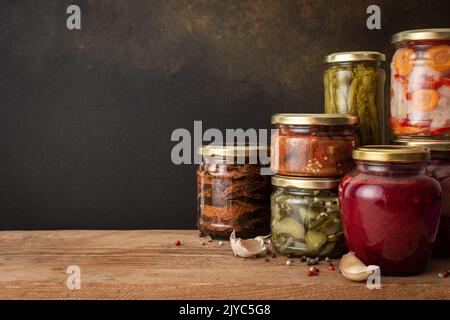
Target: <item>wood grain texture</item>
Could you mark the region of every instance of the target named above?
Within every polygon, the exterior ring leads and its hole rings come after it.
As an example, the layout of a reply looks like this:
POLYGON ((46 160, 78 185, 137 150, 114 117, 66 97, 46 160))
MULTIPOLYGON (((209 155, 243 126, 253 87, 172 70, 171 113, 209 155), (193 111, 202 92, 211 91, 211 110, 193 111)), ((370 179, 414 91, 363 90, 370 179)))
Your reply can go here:
POLYGON ((370 290, 362 283, 351 282, 342 277, 338 271, 329 271, 323 266, 319 277, 306 277, 307 266, 296 259, 289 267, 285 265, 286 258, 280 256, 267 262, 263 259, 241 259, 233 256, 228 241, 221 246, 215 241, 202 245, 197 231, 40 231, 26 232, 18 231, 0 232, 0 299, 450 299, 450 278, 444 279, 437 278, 437 273, 450 268, 450 260, 433 260, 426 273, 419 276, 402 278, 382 277, 382 290, 370 290), (67 275, 66 270, 69 265, 78 265, 81 269, 81 290, 69 290, 66 286, 67 275), (178 239, 182 241, 182 246, 176 247, 173 242, 178 239))

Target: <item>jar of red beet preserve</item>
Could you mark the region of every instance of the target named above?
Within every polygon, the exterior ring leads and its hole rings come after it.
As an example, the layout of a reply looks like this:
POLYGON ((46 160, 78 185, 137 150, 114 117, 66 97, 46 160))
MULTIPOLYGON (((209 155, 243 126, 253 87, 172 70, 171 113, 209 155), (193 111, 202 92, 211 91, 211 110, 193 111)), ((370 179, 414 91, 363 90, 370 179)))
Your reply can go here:
POLYGON ((436 140, 414 140, 398 139, 395 143, 403 145, 428 148, 431 152, 431 159, 427 168, 431 175, 440 182, 443 193, 442 215, 437 236, 433 250, 433 256, 442 257, 446 257, 450 256, 450 141, 436 140))
POLYGON ((380 266, 382 275, 412 275, 422 273, 431 254, 437 231, 441 214, 442 192, 440 184, 427 174, 426 167, 430 158, 430 153, 428 149, 416 147, 398 146, 365 146, 352 151, 356 164, 355 170, 346 175, 339 186, 339 196, 341 207, 341 219, 349 250, 355 252, 356 256, 366 264, 380 266))

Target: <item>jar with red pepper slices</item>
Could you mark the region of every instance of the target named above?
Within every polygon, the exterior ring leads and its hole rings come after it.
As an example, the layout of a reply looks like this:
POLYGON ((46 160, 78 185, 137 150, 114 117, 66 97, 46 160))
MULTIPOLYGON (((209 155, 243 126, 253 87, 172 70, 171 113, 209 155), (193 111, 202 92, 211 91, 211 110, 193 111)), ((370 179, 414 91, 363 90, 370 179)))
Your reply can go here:
POLYGON ((353 169, 352 150, 360 143, 356 132, 358 120, 356 116, 336 114, 275 114, 271 118, 277 129, 272 137, 271 146, 271 170, 280 175, 327 177, 338 177, 353 169))
POLYGON ((341 208, 341 219, 348 249, 354 252, 357 257, 367 265, 379 265, 382 275, 396 275, 400 276, 418 274, 423 271, 431 254, 438 228, 441 214, 442 190, 438 182, 427 174, 426 167, 430 157, 430 153, 428 149, 402 146, 367 146, 356 149, 353 153, 357 168, 343 178, 339 188, 339 196, 341 208))
POLYGON ((429 149, 431 153, 431 159, 427 167, 428 171, 434 178, 440 182, 443 193, 443 198, 442 213, 438 232, 433 251, 433 256, 440 257, 450 257, 450 141, 434 140, 410 140, 400 139, 395 141, 397 144, 420 147, 425 147, 429 149))
POLYGON ((426 29, 405 31, 395 34, 391 40, 397 49, 393 57, 391 68, 391 117, 390 121, 393 134, 399 138, 417 138, 450 139, 450 28, 443 29, 426 29))

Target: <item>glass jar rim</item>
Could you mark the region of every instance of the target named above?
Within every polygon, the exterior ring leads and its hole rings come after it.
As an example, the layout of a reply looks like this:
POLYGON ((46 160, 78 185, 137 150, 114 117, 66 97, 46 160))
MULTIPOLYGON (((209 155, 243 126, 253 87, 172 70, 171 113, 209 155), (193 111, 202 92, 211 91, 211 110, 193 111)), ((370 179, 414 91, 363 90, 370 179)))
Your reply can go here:
POLYGON ((287 188, 312 189, 337 189, 342 178, 316 178, 304 177, 292 176, 276 175, 271 177, 271 181, 273 186, 287 188))
POLYGON ((431 151, 450 151, 450 141, 442 140, 420 140, 414 139, 416 140, 402 139, 398 139, 394 141, 396 144, 414 147, 421 147, 429 149, 431 151))
POLYGON ((385 54, 377 51, 350 51, 348 52, 341 52, 333 53, 329 54, 324 57, 324 63, 326 64, 342 62, 349 62, 370 61, 374 61, 385 62, 386 58, 385 54))
POLYGON ((403 146, 397 145, 372 145, 370 146, 366 146, 360 147, 354 150, 352 154, 355 160, 384 162, 403 163, 425 162, 430 160, 430 150, 426 148, 422 147, 403 146))
POLYGON ((258 152, 264 152, 269 153, 270 147, 266 145, 235 145, 237 144, 231 145, 219 145, 212 144, 208 145, 203 145, 198 149, 198 154, 204 156, 212 156, 235 157, 243 157, 258 156, 258 152))
POLYGON ((420 29, 408 30, 397 33, 393 35, 391 40, 391 44, 393 44, 405 41, 429 40, 441 40, 450 39, 450 28, 435 28, 433 29, 420 29))
POLYGON ((272 115, 271 122, 273 124, 300 125, 354 125, 358 123, 358 117, 346 114, 310 114, 288 113, 280 113, 272 115))

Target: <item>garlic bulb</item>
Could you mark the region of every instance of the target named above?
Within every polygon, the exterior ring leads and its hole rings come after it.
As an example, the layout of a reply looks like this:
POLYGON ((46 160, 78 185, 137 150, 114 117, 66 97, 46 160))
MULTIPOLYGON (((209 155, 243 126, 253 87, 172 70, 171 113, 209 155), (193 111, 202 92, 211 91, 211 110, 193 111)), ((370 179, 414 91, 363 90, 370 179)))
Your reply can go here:
POLYGON ((246 258, 255 256, 264 252, 268 249, 267 248, 263 240, 269 236, 260 236, 253 239, 248 239, 244 240, 236 237, 235 235, 235 231, 233 231, 230 237, 230 244, 234 254, 236 256, 242 257, 246 258))
POLYGON ((343 276, 348 279, 354 281, 365 281, 378 270, 379 270, 379 266, 373 265, 366 266, 364 263, 355 256, 354 252, 350 252, 347 254, 343 255, 339 263, 339 269, 343 276))

